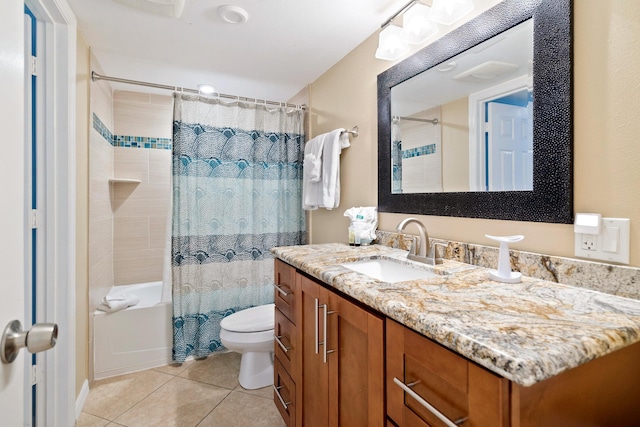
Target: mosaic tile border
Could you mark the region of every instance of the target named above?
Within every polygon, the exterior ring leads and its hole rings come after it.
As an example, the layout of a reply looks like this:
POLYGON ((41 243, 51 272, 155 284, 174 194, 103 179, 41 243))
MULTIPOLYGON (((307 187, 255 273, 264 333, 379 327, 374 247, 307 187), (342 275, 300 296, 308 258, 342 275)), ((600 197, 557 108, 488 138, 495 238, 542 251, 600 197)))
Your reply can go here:
MULTIPOLYGON (((640 268, 628 266, 619 265, 519 251, 510 249, 511 267, 513 271, 518 271, 526 276, 544 280, 597 291, 613 295, 640 300, 640 268)), ((498 262, 498 247, 493 247, 467 243, 444 240, 435 238, 431 241, 448 245, 444 258, 482 267, 496 269, 498 262)), ((376 243, 399 249, 408 250, 415 236, 398 233, 378 230, 376 243)))
POLYGON ((95 113, 92 113, 92 121, 93 127, 107 142, 112 145, 114 144, 113 135, 106 125, 103 123, 95 113))
POLYGON ((114 146, 121 147, 142 148, 161 149, 172 150, 172 138, 141 137, 139 136, 130 136, 114 135, 114 146))
POLYGON ((434 154, 436 153, 436 144, 431 144, 423 146, 414 148, 401 151, 402 157, 404 159, 416 157, 425 155, 434 154))
POLYGON ((141 148, 152 149, 157 149, 172 150, 172 139, 170 138, 147 137, 137 136, 113 135, 106 125, 101 121, 97 115, 93 112, 93 128, 108 142, 115 147, 141 148))

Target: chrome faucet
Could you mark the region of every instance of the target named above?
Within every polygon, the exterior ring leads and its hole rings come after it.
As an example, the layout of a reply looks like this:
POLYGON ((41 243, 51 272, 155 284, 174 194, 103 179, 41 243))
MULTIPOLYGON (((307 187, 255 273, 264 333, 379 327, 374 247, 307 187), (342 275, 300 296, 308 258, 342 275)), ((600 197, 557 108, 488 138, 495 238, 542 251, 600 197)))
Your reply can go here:
POLYGON ((406 218, 399 223, 395 230, 402 233, 407 225, 413 223, 418 227, 419 237, 417 243, 414 239, 407 258, 411 260, 432 265, 444 263, 441 257, 438 253, 437 244, 431 245, 428 233, 423 223, 415 218, 406 218))

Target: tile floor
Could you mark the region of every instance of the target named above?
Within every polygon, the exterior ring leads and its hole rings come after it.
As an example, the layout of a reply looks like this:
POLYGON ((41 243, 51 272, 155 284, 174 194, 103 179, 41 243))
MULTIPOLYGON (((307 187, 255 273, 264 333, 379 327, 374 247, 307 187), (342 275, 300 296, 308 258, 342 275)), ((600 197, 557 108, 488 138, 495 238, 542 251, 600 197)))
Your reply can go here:
POLYGON ((285 427, 273 401, 273 392, 271 387, 255 390, 245 390, 237 382, 241 354, 230 352, 211 355, 207 359, 186 362, 180 366, 172 365, 96 381, 90 392, 76 427, 90 427, 117 426, 140 427, 150 426, 211 427, 253 426, 258 427, 285 427))

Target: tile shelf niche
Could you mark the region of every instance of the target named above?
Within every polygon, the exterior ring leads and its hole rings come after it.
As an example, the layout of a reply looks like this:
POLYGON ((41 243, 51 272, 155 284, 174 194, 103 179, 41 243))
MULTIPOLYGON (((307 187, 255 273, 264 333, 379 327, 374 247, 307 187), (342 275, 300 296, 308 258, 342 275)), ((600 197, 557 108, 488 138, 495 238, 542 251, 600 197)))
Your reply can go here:
POLYGON ((141 183, 141 180, 137 179, 117 178, 112 178, 108 180, 110 184, 137 184, 141 183))

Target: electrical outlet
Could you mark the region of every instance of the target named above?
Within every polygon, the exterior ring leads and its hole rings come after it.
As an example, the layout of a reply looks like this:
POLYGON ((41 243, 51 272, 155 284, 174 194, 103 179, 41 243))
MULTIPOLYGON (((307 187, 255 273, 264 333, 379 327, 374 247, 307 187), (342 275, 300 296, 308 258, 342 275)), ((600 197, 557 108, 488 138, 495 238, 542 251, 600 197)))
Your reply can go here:
POLYGON ((597 249, 597 235, 582 233, 581 236, 581 247, 583 250, 590 251, 596 251, 597 249))
POLYGON ((630 228, 630 220, 622 218, 602 218, 602 225, 600 234, 575 233, 575 256, 595 260, 625 264, 629 264, 630 228))

